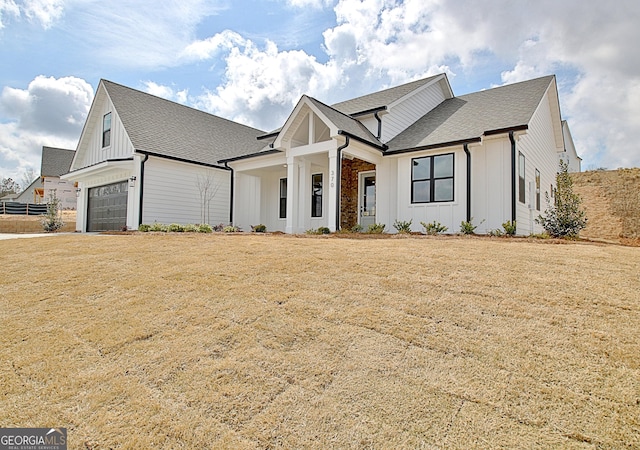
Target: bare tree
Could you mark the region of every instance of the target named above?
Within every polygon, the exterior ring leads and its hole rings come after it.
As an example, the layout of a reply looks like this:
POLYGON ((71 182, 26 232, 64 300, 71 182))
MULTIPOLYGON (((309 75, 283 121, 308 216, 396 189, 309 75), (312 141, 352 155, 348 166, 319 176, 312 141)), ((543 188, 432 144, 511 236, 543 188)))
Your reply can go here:
POLYGON ((20 183, 23 191, 27 189, 36 178, 37 177, 36 172, 33 168, 30 167, 24 171, 21 176, 21 181, 20 183))
POLYGON ((196 181, 196 185, 200 193, 201 221, 202 224, 210 224, 210 203, 215 196, 220 186, 220 182, 216 178, 214 173, 212 170, 208 170, 201 173, 197 174, 196 181))

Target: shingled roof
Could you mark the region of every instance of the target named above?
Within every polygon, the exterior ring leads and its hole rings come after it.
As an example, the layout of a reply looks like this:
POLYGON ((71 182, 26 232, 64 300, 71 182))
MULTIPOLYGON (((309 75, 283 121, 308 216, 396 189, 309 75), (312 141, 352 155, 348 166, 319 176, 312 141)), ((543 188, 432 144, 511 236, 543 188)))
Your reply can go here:
POLYGON ((257 141, 256 137, 265 133, 263 131, 250 127, 192 108, 105 80, 101 80, 119 116, 136 151, 154 154, 202 163, 216 165, 219 160, 255 153, 263 149, 264 143, 257 141))
POLYGON ((72 161, 75 154, 74 150, 65 149, 43 146, 42 151, 41 168, 40 175, 43 177, 58 177, 69 172, 72 161))
POLYGON ((359 121, 309 96, 306 97, 340 130, 357 139, 377 147, 383 148, 383 144, 359 121))
POLYGON ((418 148, 433 147, 444 144, 478 139, 488 132, 527 126, 550 84, 555 79, 553 75, 447 99, 394 138, 388 142, 388 152, 408 150, 418 148))
POLYGON ((331 105, 331 107, 345 114, 350 115, 357 113, 387 106, 398 100, 404 96, 429 83, 442 75, 441 74, 418 80, 398 86, 373 93, 331 105))

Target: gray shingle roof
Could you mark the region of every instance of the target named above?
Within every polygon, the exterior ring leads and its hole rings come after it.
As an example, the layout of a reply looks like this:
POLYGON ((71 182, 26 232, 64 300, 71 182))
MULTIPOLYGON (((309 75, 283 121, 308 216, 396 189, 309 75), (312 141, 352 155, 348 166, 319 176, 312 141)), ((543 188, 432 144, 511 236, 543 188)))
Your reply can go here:
POLYGON ((257 141, 256 137, 265 133, 263 131, 222 118, 121 85, 105 80, 101 80, 136 150, 202 163, 216 165, 219 160, 255 153, 263 149, 264 142, 257 141))
POLYGON ((335 109, 311 97, 306 97, 340 130, 358 139, 378 147, 382 147, 383 145, 362 123, 335 109))
POLYGON ((540 78, 447 99, 386 144, 390 152, 430 146, 480 138, 485 132, 518 127, 527 125, 555 76, 548 76, 540 78))
POLYGON ((442 74, 433 76, 373 93, 352 99, 331 105, 331 107, 345 114, 349 115, 389 105, 404 96, 424 85, 430 82, 442 74))
POLYGON ((41 168, 40 175, 50 177, 58 177, 69 172, 72 161, 75 154, 74 150, 65 149, 43 146, 42 151, 41 168))

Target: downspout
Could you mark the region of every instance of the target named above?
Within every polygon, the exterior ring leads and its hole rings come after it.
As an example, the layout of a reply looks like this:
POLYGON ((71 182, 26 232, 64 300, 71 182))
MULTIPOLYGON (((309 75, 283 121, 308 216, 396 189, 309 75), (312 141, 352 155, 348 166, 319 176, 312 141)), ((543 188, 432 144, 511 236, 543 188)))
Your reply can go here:
POLYGON ((516 143, 513 131, 509 131, 509 139, 511 143, 511 180, 512 184, 511 201, 511 210, 512 208, 511 220, 512 224, 516 222, 516 143))
POLYGON ((467 174, 466 187, 466 194, 467 198, 466 205, 466 221, 471 223, 471 155, 466 142, 463 145, 464 152, 466 153, 466 170, 467 174))
POLYGON ((336 231, 340 231, 340 220, 341 210, 340 206, 341 194, 341 171, 342 159, 341 154, 342 150, 349 146, 350 140, 349 136, 345 135, 346 140, 344 144, 337 148, 337 173, 336 180, 337 178, 336 199, 336 227, 336 231))
POLYGON ((141 161, 141 165, 139 185, 139 193, 140 197, 139 202, 139 219, 138 223, 139 227, 142 223, 143 215, 143 202, 144 180, 144 172, 145 162, 148 160, 149 156, 148 154, 145 154, 145 158, 141 161))
POLYGON ((378 126, 377 139, 380 139, 382 131, 382 119, 378 116, 379 111, 374 112, 374 114, 375 119, 378 121, 378 126))
POLYGON ((230 183, 230 204, 229 219, 231 224, 233 224, 233 215, 234 211, 233 207, 234 203, 234 169, 228 165, 228 162, 225 162, 224 165, 226 169, 230 171, 231 178, 230 183))

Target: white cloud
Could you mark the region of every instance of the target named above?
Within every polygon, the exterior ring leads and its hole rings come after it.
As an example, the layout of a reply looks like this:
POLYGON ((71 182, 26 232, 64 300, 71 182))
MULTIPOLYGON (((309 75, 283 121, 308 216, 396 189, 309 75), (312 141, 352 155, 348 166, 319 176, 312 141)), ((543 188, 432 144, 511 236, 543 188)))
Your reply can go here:
POLYGON ((16 177, 30 166, 39 172, 39 161, 43 145, 75 149, 81 131, 93 98, 93 90, 86 81, 73 77, 54 78, 50 77, 38 76, 24 89, 5 87, 0 96, 0 113, 9 120, 0 124, 0 153, 4 162, 0 170, 10 172, 9 176, 16 177))
POLYGON ((62 17, 64 9, 64 0, 27 0, 20 2, 20 7, 26 17, 31 21, 38 21, 44 29, 51 28, 52 24, 62 17))
POLYGON ((187 89, 176 91, 172 87, 158 84, 152 81, 144 81, 144 91, 150 94, 169 100, 183 104, 186 104, 188 100, 188 91, 187 89))
POLYGON ((14 0, 0 0, 0 29, 4 28, 4 24, 3 20, 6 15, 10 15, 17 18, 20 14, 20 10, 18 6, 14 0))
POLYGON ((315 9, 321 9, 330 6, 333 2, 333 0, 287 0, 286 3, 290 6, 297 8, 307 8, 309 7, 315 9))

